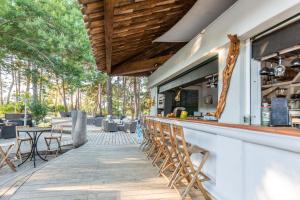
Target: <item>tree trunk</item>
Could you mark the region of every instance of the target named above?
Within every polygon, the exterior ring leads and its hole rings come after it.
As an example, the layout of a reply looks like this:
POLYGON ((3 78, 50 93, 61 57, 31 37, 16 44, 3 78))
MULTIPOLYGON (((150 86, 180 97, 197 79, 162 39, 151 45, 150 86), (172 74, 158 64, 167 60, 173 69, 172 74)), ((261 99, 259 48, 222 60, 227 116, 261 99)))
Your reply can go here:
POLYGON ((108 114, 109 115, 113 116, 112 115, 112 88, 111 77, 109 74, 107 82, 107 102, 108 108, 107 106, 108 114))
POLYGON ((99 114, 102 115, 102 86, 100 82, 98 85, 98 98, 97 98, 99 110, 99 114))
POLYGON ((66 98, 65 83, 64 79, 62 79, 62 93, 63 103, 65 108, 65 112, 68 112, 68 107, 66 98))
POLYGON ((17 71, 15 71, 14 75, 15 79, 14 77, 15 81, 15 104, 16 102, 15 107, 15 113, 16 111, 16 106, 19 100, 19 97, 18 90, 19 92, 18 87, 18 76, 16 75, 18 75, 17 71))
POLYGON ((126 81, 127 81, 126 77, 123 77, 123 95, 122 110, 122 115, 125 116, 126 114, 126 81))
MULTIPOLYGON (((70 103, 71 105, 70 104, 71 110, 74 110, 74 92, 72 91, 70 95, 70 103)), ((76 110, 76 106, 75 104, 75 108, 76 110)))
POLYGON ((20 96, 18 96, 20 100, 21 90, 21 81, 22 75, 21 77, 21 72, 22 71, 18 70, 18 95, 20 96))
POLYGON ((2 67, 0 64, 0 103, 2 106, 4 102, 3 101, 3 87, 2 72, 2 67))
POLYGON ((14 72, 12 69, 11 73, 12 79, 11 78, 11 83, 9 87, 7 98, 7 99, 6 103, 9 104, 10 102, 11 93, 14 85, 15 79, 14 72))
POLYGON ((139 114, 139 110, 138 107, 139 109, 138 100, 139 96, 137 79, 136 77, 133 78, 134 88, 134 119, 138 119, 139 114))
POLYGON ((40 73, 39 86, 40 86, 39 91, 39 101, 41 102, 42 101, 43 87, 43 70, 41 69, 40 73))
POLYGON ((37 102, 38 100, 38 77, 37 73, 38 75, 38 70, 34 67, 33 71, 32 72, 32 87, 33 97, 33 101, 37 102))
POLYGON ((81 100, 80 88, 77 88, 77 102, 76 109, 79 110, 80 110, 80 106, 81 102, 80 104, 81 100))
MULTIPOLYGON (((26 93, 29 93, 30 89, 31 79, 31 75, 27 73, 26 76, 26 93)), ((28 63, 28 69, 30 72, 31 74, 31 66, 29 61, 28 63)))

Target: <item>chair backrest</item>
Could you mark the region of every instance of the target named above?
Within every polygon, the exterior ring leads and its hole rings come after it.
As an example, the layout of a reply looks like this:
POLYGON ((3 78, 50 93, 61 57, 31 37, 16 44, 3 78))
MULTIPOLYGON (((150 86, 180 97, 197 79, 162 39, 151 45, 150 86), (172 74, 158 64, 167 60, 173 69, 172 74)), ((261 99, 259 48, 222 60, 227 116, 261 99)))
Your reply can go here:
POLYGON ((16 126, 15 131, 16 129, 16 139, 19 139, 20 138, 20 134, 19 130, 23 128, 27 128, 30 126, 27 125, 25 126, 16 126))
POLYGON ((148 123, 149 133, 150 138, 153 138, 155 135, 155 128, 154 121, 155 120, 149 119, 148 123))
POLYGON ((171 125, 168 123, 161 122, 160 125, 161 123, 161 134, 162 140, 164 144, 167 148, 166 147, 166 151, 169 155, 171 159, 173 153, 175 153, 174 143, 171 129, 171 125))
POLYGON ((64 128, 62 124, 53 124, 52 127, 51 131, 51 135, 52 137, 53 133, 57 133, 55 134, 59 133, 61 135, 62 135, 64 128))
POLYGON ((191 161, 189 152, 188 151, 188 145, 185 138, 184 134, 183 127, 178 125, 173 125, 173 128, 172 128, 174 136, 174 140, 177 152, 177 154, 178 158, 183 165, 188 164, 189 167, 193 169, 193 165, 191 161))

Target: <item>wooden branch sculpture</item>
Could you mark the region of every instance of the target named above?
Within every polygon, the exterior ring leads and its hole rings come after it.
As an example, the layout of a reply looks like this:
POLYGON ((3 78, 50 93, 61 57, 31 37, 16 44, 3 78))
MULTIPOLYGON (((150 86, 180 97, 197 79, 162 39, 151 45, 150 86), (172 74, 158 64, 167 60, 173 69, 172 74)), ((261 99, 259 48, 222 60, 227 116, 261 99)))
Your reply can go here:
POLYGON ((223 81, 222 90, 220 98, 218 102, 217 109, 215 115, 218 119, 220 118, 224 110, 226 104, 226 100, 228 92, 230 85, 230 83, 234 68, 239 54, 240 48, 240 41, 237 37, 237 35, 228 35, 228 37, 230 40, 230 44, 229 51, 226 62, 226 65, 223 71, 223 81))

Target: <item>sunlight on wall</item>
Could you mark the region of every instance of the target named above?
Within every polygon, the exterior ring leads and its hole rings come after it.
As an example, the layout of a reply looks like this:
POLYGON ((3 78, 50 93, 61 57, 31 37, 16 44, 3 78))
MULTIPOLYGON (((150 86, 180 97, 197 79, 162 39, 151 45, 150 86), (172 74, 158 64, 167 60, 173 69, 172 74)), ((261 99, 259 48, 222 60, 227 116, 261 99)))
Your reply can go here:
POLYGON ((262 185, 259 187, 258 192, 256 198, 258 200, 299 200, 300 194, 300 177, 295 177, 291 176, 291 172, 285 172, 277 167, 277 168, 274 167, 267 170, 264 177, 263 176, 262 185))
POLYGON ((200 49, 203 37, 203 33, 200 34, 196 37, 192 46, 190 49, 189 53, 188 54, 190 58, 192 56, 200 49))

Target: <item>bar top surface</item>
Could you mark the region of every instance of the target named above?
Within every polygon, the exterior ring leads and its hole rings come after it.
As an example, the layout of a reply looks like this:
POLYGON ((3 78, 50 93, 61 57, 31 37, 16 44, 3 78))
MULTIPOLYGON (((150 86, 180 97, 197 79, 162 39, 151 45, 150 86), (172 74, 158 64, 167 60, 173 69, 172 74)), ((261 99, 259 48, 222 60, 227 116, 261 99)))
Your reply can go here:
POLYGON ((214 121, 197 120, 191 119, 186 119, 172 118, 154 117, 160 119, 172 120, 176 120, 182 122, 186 122, 204 124, 218 126, 222 127, 233 128, 242 129, 252 131, 264 132, 269 133, 284 135, 300 137, 300 129, 289 127, 267 127, 251 125, 233 124, 216 122, 214 121))

